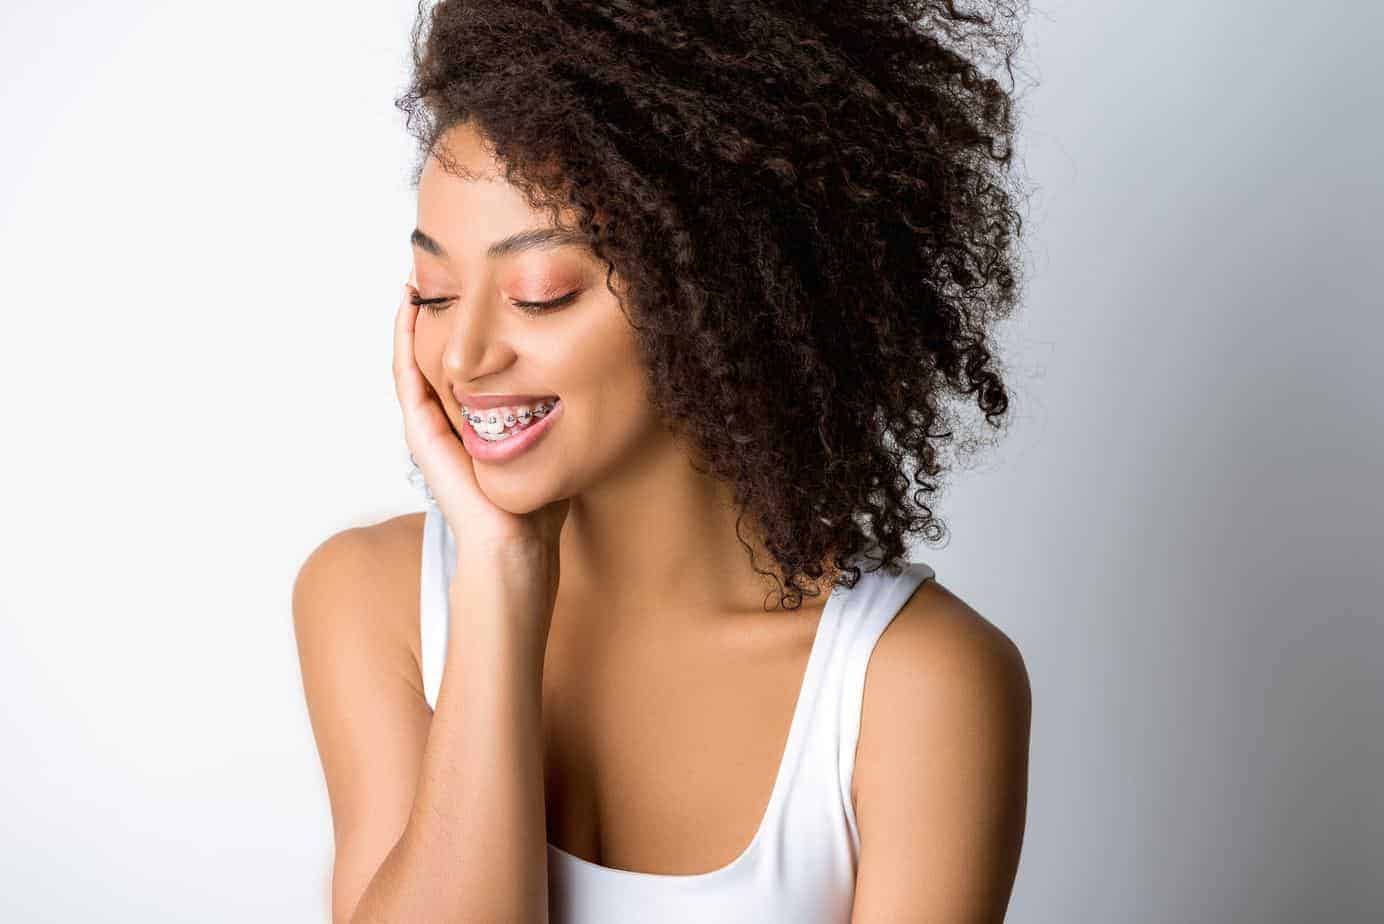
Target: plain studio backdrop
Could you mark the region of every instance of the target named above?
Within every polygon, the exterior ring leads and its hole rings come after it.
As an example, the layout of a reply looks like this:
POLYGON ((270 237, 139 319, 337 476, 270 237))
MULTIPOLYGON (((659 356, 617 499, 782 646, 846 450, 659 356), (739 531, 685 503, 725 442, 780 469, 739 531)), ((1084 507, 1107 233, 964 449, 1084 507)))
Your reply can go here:
MULTIPOLYGON (((1032 675, 1034 714, 1027 832, 1010 922, 1365 922, 1384 914, 1384 538, 1384 316, 1380 288, 1384 100, 1377 56, 1384 6, 1368 2, 1034 0, 1021 76, 1021 167, 1036 188, 1026 208, 1028 297, 1003 334, 1014 394, 1012 430, 998 448, 952 478, 938 505, 951 540, 912 554, 1019 644, 1032 675)), ((415 198, 406 181, 414 147, 391 100, 404 83, 413 3, 109 3, 21 0, 0 11, 0 303, 0 376, 6 443, 0 478, 0 743, 0 919, 9 922, 324 922, 332 844, 328 803, 303 699, 290 613, 291 582, 307 553, 336 530, 423 508, 408 471, 390 367, 392 313, 409 265, 415 198)))

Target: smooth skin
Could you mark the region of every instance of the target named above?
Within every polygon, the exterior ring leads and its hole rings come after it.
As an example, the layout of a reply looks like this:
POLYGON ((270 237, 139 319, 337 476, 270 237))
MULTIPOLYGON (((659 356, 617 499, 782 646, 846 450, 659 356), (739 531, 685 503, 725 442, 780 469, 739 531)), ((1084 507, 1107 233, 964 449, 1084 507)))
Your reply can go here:
MULTIPOLYGON (((330 799, 336 848, 331 893, 333 921, 434 920, 547 921, 546 841, 592 862, 626 870, 679 875, 719 869, 744 851, 764 813, 827 590, 791 612, 763 610, 772 582, 754 572, 737 537, 729 487, 694 472, 687 447, 653 413, 629 325, 605 283, 605 265, 578 244, 487 255, 492 242, 551 222, 502 179, 492 153, 467 125, 446 135, 445 148, 472 176, 454 177, 430 159, 420 179, 412 280, 395 314, 394 372, 408 443, 459 543, 446 663, 435 715, 425 700, 420 669, 418 605, 422 514, 411 514, 333 534, 306 558, 294 586, 293 607, 305 692, 330 799), (503 465, 472 461, 455 435, 466 425, 451 389, 472 393, 559 394, 564 418, 529 452, 503 465), (517 306, 573 294, 556 308, 534 315, 517 306), (436 313, 408 303, 414 295, 448 299, 436 313)), ((881 636, 868 668, 852 792, 863 843, 852 922, 1001 922, 1016 875, 1025 824, 1031 697, 1025 662, 1010 638, 934 579, 923 583, 881 636)))

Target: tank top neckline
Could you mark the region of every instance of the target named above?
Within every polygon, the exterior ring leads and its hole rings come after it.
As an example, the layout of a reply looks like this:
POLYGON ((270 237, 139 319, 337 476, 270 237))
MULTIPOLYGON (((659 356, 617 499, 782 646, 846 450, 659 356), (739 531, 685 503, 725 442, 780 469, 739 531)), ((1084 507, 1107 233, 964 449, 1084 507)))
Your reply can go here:
POLYGON ((836 584, 831 591, 820 613, 792 715, 783 754, 779 762, 769 798, 751 841, 735 858, 722 866, 706 872, 685 874, 654 873, 616 868, 592 862, 546 841, 549 856, 579 873, 618 879, 684 884, 709 882, 727 876, 752 861, 758 847, 781 816, 785 799, 804 746, 807 729, 831 644, 831 637, 840 621, 839 609, 846 604, 848 589, 836 584))

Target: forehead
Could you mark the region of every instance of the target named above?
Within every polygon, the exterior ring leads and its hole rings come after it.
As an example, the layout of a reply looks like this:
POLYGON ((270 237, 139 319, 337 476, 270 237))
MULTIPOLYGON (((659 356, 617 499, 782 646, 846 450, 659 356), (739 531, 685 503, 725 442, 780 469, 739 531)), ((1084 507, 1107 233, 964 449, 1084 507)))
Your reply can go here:
POLYGON ((419 178, 417 208, 417 225, 433 237, 460 243, 464 241, 489 241, 514 231, 551 226, 551 215, 532 208, 524 195, 504 179, 502 165, 479 133, 465 125, 452 128, 438 140, 439 154, 429 154, 419 178))
POLYGON ((422 176, 435 182, 447 180, 464 181, 498 179, 502 172, 500 163, 482 133, 468 124, 462 123, 452 127, 438 137, 426 161, 422 176))

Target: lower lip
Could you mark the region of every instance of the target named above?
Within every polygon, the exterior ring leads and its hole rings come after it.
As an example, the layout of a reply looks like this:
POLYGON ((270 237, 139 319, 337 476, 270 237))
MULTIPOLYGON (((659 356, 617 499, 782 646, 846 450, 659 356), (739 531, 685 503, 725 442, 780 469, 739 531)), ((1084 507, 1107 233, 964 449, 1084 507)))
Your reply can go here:
POLYGON ((559 398, 549 412, 542 419, 516 434, 499 441, 488 441, 479 436, 468 422, 462 424, 462 436, 464 447, 473 458, 481 461, 497 463, 511 460, 534 446, 562 414, 565 403, 559 398))

